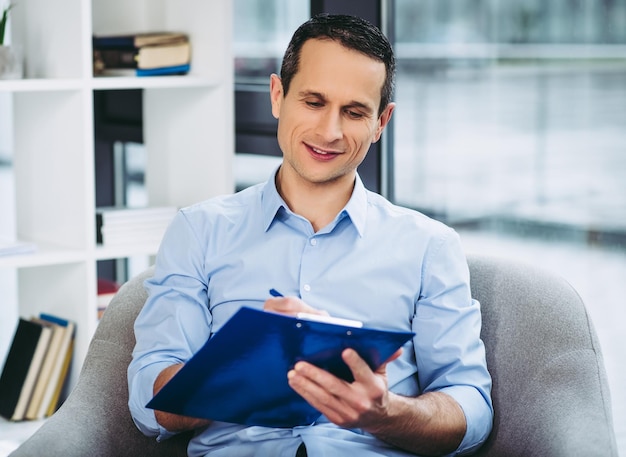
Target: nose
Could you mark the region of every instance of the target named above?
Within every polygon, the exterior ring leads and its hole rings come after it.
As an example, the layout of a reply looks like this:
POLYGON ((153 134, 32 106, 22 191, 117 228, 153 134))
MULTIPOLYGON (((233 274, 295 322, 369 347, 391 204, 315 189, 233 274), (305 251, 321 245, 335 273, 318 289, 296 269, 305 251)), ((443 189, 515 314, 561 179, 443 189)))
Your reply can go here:
POLYGON ((321 114, 318 125, 318 133, 327 143, 331 143, 342 138, 343 136, 343 131, 342 118, 340 114, 329 110, 321 114))

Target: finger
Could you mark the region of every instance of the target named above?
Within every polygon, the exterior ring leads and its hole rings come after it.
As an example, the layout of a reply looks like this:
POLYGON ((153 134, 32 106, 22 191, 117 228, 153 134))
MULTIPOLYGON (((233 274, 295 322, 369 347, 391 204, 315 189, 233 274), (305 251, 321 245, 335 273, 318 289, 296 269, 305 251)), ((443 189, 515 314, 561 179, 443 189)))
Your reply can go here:
POLYGON ((354 378, 358 382, 366 382, 372 378, 373 374, 371 369, 367 363, 361 358, 355 350, 349 348, 342 351, 342 358, 346 364, 350 369, 354 378))
POLYGON ((355 381, 367 383, 374 382, 373 377, 376 375, 381 375, 386 376, 386 369, 388 364, 402 355, 402 348, 399 348, 373 372, 367 363, 359 356, 357 352, 352 349, 347 349, 343 351, 342 356, 343 360, 348 366, 352 372, 355 381))
POLYGON ((340 396, 345 394, 346 382, 329 372, 310 363, 303 361, 297 362, 292 371, 292 376, 296 378, 296 380, 310 387, 320 387, 334 395, 340 396))
POLYGON ((350 387, 346 382, 335 377, 327 372, 309 364, 299 363, 288 374, 288 381, 290 386, 312 406, 319 411, 331 421, 336 423, 346 421, 354 411, 347 400, 350 396, 350 387))
POLYGON ((386 368, 389 363, 399 358, 403 352, 403 348, 402 347, 397 350, 384 362, 381 365, 376 371, 378 373, 384 373, 386 372, 386 368))
POLYGON ((291 386, 308 400, 310 399, 320 403, 329 403, 336 399, 342 399, 350 394, 350 385, 345 381, 324 370, 306 362, 298 362, 293 369, 288 374, 288 379, 291 386))

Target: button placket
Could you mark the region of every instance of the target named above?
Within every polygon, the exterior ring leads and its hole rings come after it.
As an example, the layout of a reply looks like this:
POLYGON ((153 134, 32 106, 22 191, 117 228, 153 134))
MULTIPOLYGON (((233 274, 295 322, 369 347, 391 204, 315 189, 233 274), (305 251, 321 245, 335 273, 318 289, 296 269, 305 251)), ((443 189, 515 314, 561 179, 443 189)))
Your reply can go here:
POLYGON ((316 277, 316 273, 315 268, 311 269, 310 267, 316 263, 312 260, 318 256, 318 250, 314 248, 318 247, 318 237, 314 236, 310 236, 307 243, 307 246, 304 251, 301 266, 301 276, 300 280, 301 288, 301 297, 306 300, 305 295, 310 293, 312 289, 310 281, 312 278, 316 277))

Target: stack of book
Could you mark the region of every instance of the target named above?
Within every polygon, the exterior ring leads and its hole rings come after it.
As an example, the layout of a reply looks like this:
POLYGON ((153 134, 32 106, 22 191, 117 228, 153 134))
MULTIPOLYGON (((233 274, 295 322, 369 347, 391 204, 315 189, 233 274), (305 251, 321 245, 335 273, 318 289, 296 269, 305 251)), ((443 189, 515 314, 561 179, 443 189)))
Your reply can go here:
POLYGON ((102 207, 96 209, 96 238, 98 243, 108 247, 125 246, 136 244, 159 244, 167 227, 177 212, 177 207, 124 208, 112 207, 102 207))
POLYGON ((124 75, 133 74, 137 76, 172 75, 186 74, 190 71, 191 55, 191 45, 187 34, 174 32, 158 32, 127 35, 94 36, 92 41, 93 47, 94 75, 124 75))
POLYGON ((47 314, 40 314, 39 318, 26 319, 20 318, 0 377, 0 415, 14 421, 42 419, 54 413, 58 406, 62 391, 66 381, 73 352, 75 323, 47 314))
POLYGON ((0 256, 9 256, 13 255, 33 253, 37 250, 37 246, 33 243, 21 241, 9 241, 0 239, 0 256))

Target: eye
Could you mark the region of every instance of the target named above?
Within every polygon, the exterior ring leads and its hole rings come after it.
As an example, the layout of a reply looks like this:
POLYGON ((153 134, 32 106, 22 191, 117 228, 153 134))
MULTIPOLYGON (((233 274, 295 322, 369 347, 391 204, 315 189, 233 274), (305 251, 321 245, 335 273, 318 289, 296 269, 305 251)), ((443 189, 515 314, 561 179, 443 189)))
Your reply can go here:
POLYGON ((346 110, 346 113, 350 118, 355 119, 360 119, 364 117, 365 116, 361 113, 353 110, 346 110))
POLYGON ((313 108, 319 108, 323 106, 323 103, 322 103, 318 101, 305 101, 306 105, 313 108))

